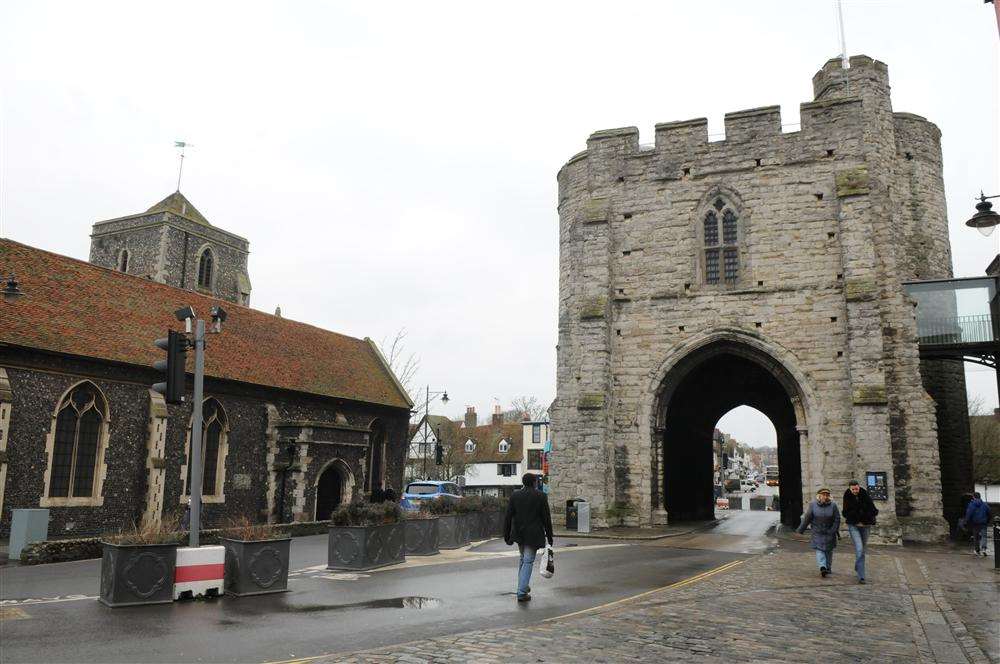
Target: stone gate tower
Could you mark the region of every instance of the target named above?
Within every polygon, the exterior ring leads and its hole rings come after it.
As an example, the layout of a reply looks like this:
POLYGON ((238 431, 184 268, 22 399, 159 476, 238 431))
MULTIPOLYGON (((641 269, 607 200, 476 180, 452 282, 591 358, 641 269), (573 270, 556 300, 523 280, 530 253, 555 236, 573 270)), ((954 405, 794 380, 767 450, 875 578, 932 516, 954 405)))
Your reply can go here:
POLYGON ((654 146, 639 145, 636 127, 597 131, 559 173, 560 281, 557 395, 552 411, 554 453, 550 462, 554 511, 570 498, 589 498, 598 521, 622 518, 637 525, 710 516, 713 508, 711 435, 717 420, 732 408, 746 403, 768 415, 778 432, 782 521, 796 524, 804 504, 822 484, 838 492, 870 471, 886 474, 888 495, 880 507, 880 534, 887 538, 935 539, 948 532, 945 517, 956 519, 958 494, 972 484, 962 365, 919 360, 913 306, 900 285, 907 280, 951 277, 951 260, 944 198, 939 129, 925 118, 891 110, 887 65, 856 55, 847 70, 832 59, 813 78, 815 100, 801 105, 801 130, 783 133, 778 106, 726 114, 724 140, 709 142, 705 118, 656 125, 654 146))
POLYGON ((146 277, 172 286, 196 291, 248 306, 251 286, 247 272, 248 241, 244 238, 214 226, 178 191, 152 206, 146 212, 94 223, 89 261, 93 264, 146 277))

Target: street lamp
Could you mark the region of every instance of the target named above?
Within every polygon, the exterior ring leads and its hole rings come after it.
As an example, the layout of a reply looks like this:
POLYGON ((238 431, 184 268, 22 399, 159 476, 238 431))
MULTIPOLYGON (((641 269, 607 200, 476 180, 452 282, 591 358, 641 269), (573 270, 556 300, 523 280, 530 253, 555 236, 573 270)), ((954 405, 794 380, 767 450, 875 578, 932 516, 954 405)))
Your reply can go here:
POLYGON ((429 413, 429 403, 432 396, 436 397, 440 395, 442 403, 445 404, 450 400, 446 390, 432 392, 427 385, 425 396, 424 436, 423 447, 423 479, 427 479, 428 434, 429 430, 429 423, 428 419, 429 413))
POLYGON ((19 288, 19 284, 13 272, 10 276, 3 280, 4 282, 4 286, 2 291, 4 302, 12 303, 21 297, 23 293, 19 288))
POLYGON ((977 213, 966 222, 967 226, 975 228, 985 236, 991 235, 995 227, 1000 224, 1000 214, 992 210, 992 203, 988 203, 988 199, 1000 198, 1000 195, 986 196, 981 192, 979 199, 980 202, 976 204, 977 213))

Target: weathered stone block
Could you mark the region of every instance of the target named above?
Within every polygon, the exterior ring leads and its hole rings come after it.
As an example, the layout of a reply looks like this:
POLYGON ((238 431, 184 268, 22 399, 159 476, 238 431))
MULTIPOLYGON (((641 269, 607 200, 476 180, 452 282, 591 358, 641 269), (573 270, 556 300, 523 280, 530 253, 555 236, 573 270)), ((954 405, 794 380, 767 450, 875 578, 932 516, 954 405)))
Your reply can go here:
POLYGON ((588 393, 580 396, 578 403, 578 409, 583 410, 598 410, 603 408, 605 404, 605 395, 602 393, 588 393))
POLYGON ((853 403, 858 405, 867 404, 883 404, 887 402, 886 388, 885 385, 862 385, 854 387, 853 394, 853 403))
POLYGON ((859 167, 847 170, 837 172, 836 177, 836 193, 838 197, 843 197, 868 194, 870 190, 869 187, 869 174, 867 166, 859 166, 859 167))
POLYGON ((878 283, 875 278, 854 278, 846 281, 844 287, 845 298, 847 302, 870 301, 876 299, 879 294, 879 288, 878 283))

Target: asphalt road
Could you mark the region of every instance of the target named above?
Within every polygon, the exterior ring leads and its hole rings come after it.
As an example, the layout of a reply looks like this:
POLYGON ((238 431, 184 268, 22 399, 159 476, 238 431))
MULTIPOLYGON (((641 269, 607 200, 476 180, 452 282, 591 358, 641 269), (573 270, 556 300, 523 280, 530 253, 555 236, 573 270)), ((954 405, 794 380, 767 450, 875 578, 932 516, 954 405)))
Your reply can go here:
POLYGON ((0 660, 6 662, 265 662, 384 646, 418 639, 485 628, 526 624, 599 605, 683 580, 759 550, 748 544, 761 541, 775 514, 752 513, 729 516, 717 530, 692 536, 649 543, 626 543, 603 540, 557 539, 557 573, 552 579, 533 578, 533 602, 517 605, 513 595, 517 553, 496 540, 474 547, 470 559, 442 564, 426 564, 358 575, 328 573, 323 567, 326 557, 326 536, 298 538, 293 541, 291 570, 301 570, 290 579, 291 592, 277 595, 181 602, 156 606, 110 609, 96 602, 99 562, 87 561, 32 567, 11 567, 0 570, 0 599, 18 613, 0 622, 0 660), (27 603, 24 599, 59 598, 77 594, 88 598, 27 603))

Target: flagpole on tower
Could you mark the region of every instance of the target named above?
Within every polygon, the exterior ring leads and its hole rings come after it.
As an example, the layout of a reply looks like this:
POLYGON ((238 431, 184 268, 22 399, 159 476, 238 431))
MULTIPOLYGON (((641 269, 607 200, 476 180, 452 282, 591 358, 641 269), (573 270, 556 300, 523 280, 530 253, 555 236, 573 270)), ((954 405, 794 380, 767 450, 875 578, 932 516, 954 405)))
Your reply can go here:
POLYGON ((844 22, 842 6, 842 0, 836 0, 837 15, 841 48, 841 53, 842 69, 849 69, 849 59, 847 54, 844 22))
POLYGON ((183 141, 175 141, 175 148, 180 148, 179 161, 179 167, 176 191, 179 192, 183 168, 183 163, 185 156, 185 151, 186 147, 192 147, 194 146, 183 141))

